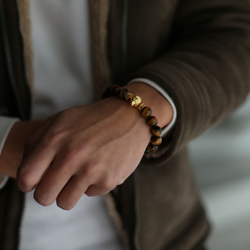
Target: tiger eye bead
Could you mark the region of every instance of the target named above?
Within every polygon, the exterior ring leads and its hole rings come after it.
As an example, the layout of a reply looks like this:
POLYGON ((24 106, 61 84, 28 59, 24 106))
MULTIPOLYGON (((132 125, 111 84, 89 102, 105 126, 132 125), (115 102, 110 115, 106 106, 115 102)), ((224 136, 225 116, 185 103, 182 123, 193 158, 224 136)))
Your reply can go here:
POLYGON ((155 136, 160 137, 161 133, 162 133, 162 129, 158 126, 154 126, 150 128, 150 130, 151 134, 155 136))
POLYGON ((149 143, 147 147, 148 150, 152 153, 157 151, 158 150, 158 146, 152 145, 154 144, 149 143))
POLYGON ((111 94, 113 95, 117 95, 121 89, 122 88, 118 85, 113 85, 110 90, 111 94))
POLYGON ((152 116, 148 117, 146 121, 149 126, 152 127, 157 125, 158 123, 158 121, 156 117, 152 116))
POLYGON ((129 92, 129 90, 125 88, 121 88, 119 96, 121 99, 125 99, 126 96, 129 92))
POLYGON ((151 117, 152 111, 150 107, 144 107, 146 108, 142 109, 141 113, 144 118, 148 118, 150 115, 151 117))
POLYGON ((151 140, 152 145, 158 146, 161 145, 162 141, 162 138, 161 137, 153 136, 152 135, 151 140))

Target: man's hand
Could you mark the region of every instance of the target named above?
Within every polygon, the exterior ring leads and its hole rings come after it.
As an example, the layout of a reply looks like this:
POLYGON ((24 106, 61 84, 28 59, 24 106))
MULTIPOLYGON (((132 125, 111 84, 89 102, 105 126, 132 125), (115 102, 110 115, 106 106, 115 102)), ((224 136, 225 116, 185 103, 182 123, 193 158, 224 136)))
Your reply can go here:
POLYGON ((35 192, 34 196, 37 202, 45 206, 50 205, 56 200, 59 207, 68 210, 73 208, 84 193, 91 196, 106 194, 120 184, 135 170, 139 163, 149 142, 151 136, 147 125, 137 109, 131 108, 127 102, 116 97, 112 97, 89 105, 75 107, 61 112, 49 118, 44 124, 26 143, 25 154, 17 175, 18 183, 19 188, 24 192, 28 192, 35 188, 35 192))

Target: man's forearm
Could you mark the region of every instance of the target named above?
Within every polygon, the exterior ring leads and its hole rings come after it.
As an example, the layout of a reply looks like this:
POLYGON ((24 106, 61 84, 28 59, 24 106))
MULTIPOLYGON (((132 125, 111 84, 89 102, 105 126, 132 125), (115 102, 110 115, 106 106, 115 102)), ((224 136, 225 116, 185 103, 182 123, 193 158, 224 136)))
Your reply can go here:
POLYGON ((43 122, 44 121, 31 121, 27 122, 18 122, 14 124, 7 138, 0 156, 0 173, 15 178, 17 170, 20 165, 23 156, 24 146, 27 139, 30 136, 40 127, 43 122))

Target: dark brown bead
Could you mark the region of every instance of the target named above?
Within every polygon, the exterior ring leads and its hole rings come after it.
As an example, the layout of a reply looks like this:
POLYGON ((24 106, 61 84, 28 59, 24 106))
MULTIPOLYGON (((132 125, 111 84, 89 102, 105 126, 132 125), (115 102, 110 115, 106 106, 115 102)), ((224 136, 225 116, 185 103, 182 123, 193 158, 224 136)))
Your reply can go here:
POLYGON ((121 90, 119 96, 121 99, 125 99, 126 96, 129 92, 129 90, 125 88, 121 88, 121 90))
POLYGON ((112 86, 110 86, 103 92, 102 96, 102 100, 103 99, 107 98, 111 96, 111 92, 110 91, 112 86))
POLYGON ((155 127, 151 127, 150 130, 151 134, 155 136, 160 137, 162 132, 162 129, 158 126, 153 126, 155 127))
POLYGON ((110 91, 112 95, 117 95, 121 89, 122 88, 118 85, 114 85, 112 86, 110 91))
POLYGON ((161 145, 162 141, 162 138, 161 137, 153 136, 151 138, 151 143, 156 146, 157 146, 161 145))
POLYGON ((146 148, 145 152, 144 153, 145 155, 150 154, 150 151, 146 148))
POLYGON ((152 116, 148 117, 146 121, 149 126, 152 127, 157 125, 158 123, 158 121, 156 117, 152 116))
POLYGON ((147 147, 148 150, 152 153, 157 151, 158 150, 158 146, 152 145, 154 144, 149 143, 149 145, 147 147))
POLYGON ((142 109, 141 113, 143 117, 148 118, 150 115, 151 117, 152 111, 150 107, 146 107, 142 109))

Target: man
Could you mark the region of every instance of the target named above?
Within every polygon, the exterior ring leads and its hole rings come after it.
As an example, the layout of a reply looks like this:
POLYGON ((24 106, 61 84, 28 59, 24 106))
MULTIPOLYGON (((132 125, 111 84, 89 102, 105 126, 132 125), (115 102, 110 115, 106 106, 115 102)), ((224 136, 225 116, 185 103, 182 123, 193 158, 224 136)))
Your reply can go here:
MULTIPOLYGON (((178 117, 173 131, 164 139, 159 151, 148 159, 144 158, 138 167, 150 137, 149 130, 137 111, 127 106, 126 102, 112 97, 102 101, 69 109, 50 117, 46 122, 30 121, 15 124, 10 132, 1 156, 1 173, 15 178, 18 166, 18 187, 25 192, 30 192, 35 186, 35 198, 41 205, 48 205, 57 199, 57 204, 64 209, 71 209, 85 192, 89 196, 105 194, 113 189, 112 196, 115 202, 115 212, 121 221, 129 249, 201 249, 208 231, 208 225, 194 185, 185 146, 192 139, 233 111, 245 98, 249 90, 249 67, 250 3, 245 0, 210 1, 205 3, 196 0, 182 1, 128 1, 91 1, 93 75, 98 99, 105 87, 113 83, 126 84, 134 80, 127 88, 133 93, 140 95, 145 103, 151 107, 162 128, 171 122, 173 112, 169 103, 160 93, 146 84, 146 79, 156 83, 170 95, 177 109, 178 117), (26 142, 24 158, 19 168, 23 153, 23 147, 26 142)), ((0 95, 2 115, 30 120, 30 93, 25 79, 28 74, 30 57, 25 16, 26 6, 20 1, 2 1, 2 30, 1 49, 5 48, 1 61, 1 88, 0 95), (23 37, 18 33, 20 24, 23 37), (8 44, 5 40, 7 32, 8 44)), ((9 239, 18 233, 23 202, 23 196, 11 179, 5 186, 0 192, 1 202, 2 233, 1 238, 3 249, 16 249, 17 241, 10 243, 9 239)))

